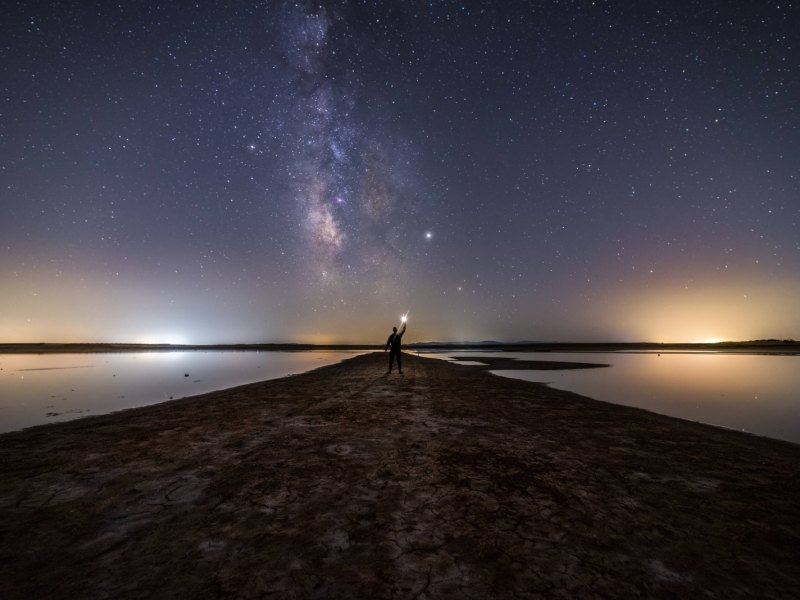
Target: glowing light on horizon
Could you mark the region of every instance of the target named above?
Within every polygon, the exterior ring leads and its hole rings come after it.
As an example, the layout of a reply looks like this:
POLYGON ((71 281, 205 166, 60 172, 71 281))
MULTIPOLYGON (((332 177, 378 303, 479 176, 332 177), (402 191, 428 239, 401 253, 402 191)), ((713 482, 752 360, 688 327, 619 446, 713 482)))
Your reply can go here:
POLYGON ((147 335, 137 338, 134 343, 141 344, 148 344, 155 345, 159 344, 182 345, 187 345, 192 342, 184 335, 176 333, 167 333, 165 334, 157 334, 147 335))
POLYGON ((791 314, 800 286, 793 282, 774 283, 768 280, 754 281, 743 277, 721 281, 707 281, 689 288, 667 282, 636 291, 622 291, 611 304, 612 308, 594 314, 596 320, 603 316, 610 321, 620 323, 623 338, 666 343, 713 343, 789 337, 784 331, 796 329, 796 325, 789 325, 786 316, 791 314), (742 293, 742 289, 757 287, 757 292, 742 293))
MULTIPOLYGON (((717 58, 692 63, 693 92, 674 99, 668 92, 600 102, 597 95, 623 76, 585 70, 579 57, 586 42, 573 30, 584 14, 579 6, 563 7, 563 19, 542 19, 522 2, 482 13, 481 19, 453 19, 446 28, 418 25, 413 3, 397 3, 390 14, 368 2, 347 10, 324 9, 316 2, 276 2, 258 28, 274 46, 257 54, 260 75, 226 79, 224 97, 240 99, 234 105, 186 91, 218 89, 220 73, 237 72, 254 61, 254 50, 240 38, 252 25, 253 11, 235 4, 222 21, 165 2, 158 17, 177 31, 189 31, 183 60, 164 61, 158 43, 130 53, 118 30, 147 31, 153 19, 142 11, 124 11, 90 24, 66 3, 29 3, 24 19, 9 19, 8 56, 30 55, 29 21, 63 24, 70 43, 6 72, 4 112, 13 115, 68 115, 64 118, 25 118, 24 126, 3 129, 3 199, 0 203, 0 341, 177 344, 251 343, 380 344, 398 322, 407 327, 411 307, 418 311, 406 341, 689 342, 800 338, 800 221, 798 217, 795 128, 780 128, 794 117, 793 104, 778 98, 756 102, 749 94, 725 94, 716 81, 721 71, 774 91, 787 84, 788 73, 749 58, 764 42, 763 19, 775 13, 766 3, 721 3, 715 19, 689 17, 675 24, 666 10, 656 16, 642 3, 630 2, 624 20, 614 11, 594 11, 595 29, 616 32, 591 41, 596 64, 619 63, 619 41, 667 25, 676 39, 693 39, 693 54, 717 58), (399 39, 420 55, 452 58, 454 68, 442 69, 439 60, 422 60, 413 70, 422 87, 435 83, 433 96, 387 85, 387 74, 409 70, 408 53, 395 51, 399 39), (559 52, 513 54, 520 29, 559 41, 559 52), (131 77, 106 77, 108 65, 125 64, 126 73, 147 73, 147 93, 131 93, 131 77), (529 73, 552 73, 570 86, 567 93, 547 93, 547 86, 529 86, 529 73), (742 33, 734 48, 719 41, 718 21, 742 33), (588 136, 585 127, 601 110, 604 121, 621 124, 588 136), (480 95, 464 92, 465 82, 493 81, 502 72, 504 85, 487 85, 480 95), (673 127, 672 114, 696 115, 695 127, 673 127), (682 160, 660 160, 667 147, 688 149, 682 160), (103 115, 100 135, 82 117, 88 111, 103 115), (731 152, 731 128, 760 134, 739 136, 731 152), (198 60, 211 46, 218 52, 214 61, 198 60), (481 45, 452 52, 477 35, 481 45), (502 127, 495 112, 482 106, 503 107, 502 127), (630 128, 631 114, 649 126, 630 128), (180 132, 192 123, 190 146, 180 132), (526 101, 509 102, 509 89, 526 101), (85 57, 108 56, 102 64, 85 57)), ((680 43, 626 57, 625 85, 633 90, 683 90, 687 74, 662 66, 686 61, 680 43)), ((788 25, 776 17, 769 44, 776 57, 791 53, 788 25)), ((448 15, 449 7, 431 2, 430 24, 448 15)))

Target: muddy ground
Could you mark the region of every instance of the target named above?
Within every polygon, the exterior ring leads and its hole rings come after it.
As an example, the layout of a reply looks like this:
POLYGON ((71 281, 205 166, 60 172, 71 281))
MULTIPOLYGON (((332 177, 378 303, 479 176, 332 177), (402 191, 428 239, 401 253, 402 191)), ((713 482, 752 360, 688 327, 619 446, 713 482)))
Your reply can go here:
POLYGON ((493 376, 481 369, 404 355, 405 376, 385 376, 385 355, 376 352, 304 374, 127 411, 0 435, 0 596, 4 598, 598 598, 790 598, 800 591, 800 446, 688 422, 592 400, 537 384, 493 376))

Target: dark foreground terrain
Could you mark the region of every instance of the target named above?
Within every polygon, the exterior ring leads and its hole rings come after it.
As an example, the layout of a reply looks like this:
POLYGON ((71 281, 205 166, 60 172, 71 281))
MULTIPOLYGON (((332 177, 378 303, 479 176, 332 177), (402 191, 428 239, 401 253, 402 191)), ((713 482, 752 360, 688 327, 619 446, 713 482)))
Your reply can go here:
POLYGON ((478 369, 405 355, 405 377, 385 375, 384 354, 369 354, 309 373, 102 416, 0 435, 0 596, 4 598, 536 598, 790 598, 800 591, 800 446, 673 419, 635 409, 598 402, 536 384, 497 377, 478 369))

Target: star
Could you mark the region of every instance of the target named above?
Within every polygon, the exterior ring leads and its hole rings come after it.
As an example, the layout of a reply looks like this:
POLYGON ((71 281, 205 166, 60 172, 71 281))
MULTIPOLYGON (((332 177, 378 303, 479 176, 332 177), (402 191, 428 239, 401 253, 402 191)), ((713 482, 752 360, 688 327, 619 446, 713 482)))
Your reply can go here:
POLYGON ((448 3, 380 2, 295 2, 236 3, 220 21, 213 2, 184 11, 179 3, 161 3, 158 17, 180 35, 145 44, 152 15, 115 7, 106 20, 59 3, 16 10, 0 49, 7 119, 3 140, 0 279, 5 284, 0 299, 0 337, 137 340, 153 321, 194 330, 192 341, 244 342, 329 340, 367 342, 395 301, 424 300, 426 317, 413 331, 417 339, 692 340, 709 336, 683 327, 693 319, 712 322, 726 338, 800 337, 800 313, 794 309, 800 261, 797 170, 792 160, 800 139, 790 95, 797 87, 789 67, 795 23, 787 3, 715 3, 712 17, 694 0, 686 11, 629 0, 613 3, 472 3, 456 17, 448 3), (46 23, 57 24, 70 43, 46 47, 46 23), (720 27, 742 33, 734 46, 719 43, 720 27), (118 300, 93 311, 113 280, 118 300), (32 303, 26 290, 43 287, 32 303), (748 93, 729 93, 749 81, 748 93))

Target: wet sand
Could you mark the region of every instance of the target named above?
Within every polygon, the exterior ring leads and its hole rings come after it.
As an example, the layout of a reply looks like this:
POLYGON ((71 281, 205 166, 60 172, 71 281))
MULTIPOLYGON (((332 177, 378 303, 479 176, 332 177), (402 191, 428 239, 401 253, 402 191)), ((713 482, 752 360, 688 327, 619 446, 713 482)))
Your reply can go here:
POLYGON ((301 375, 239 387, 157 405, 0 435, 0 595, 4 598, 234 598, 633 598, 789 598, 800 591, 800 446, 652 414, 642 410, 599 402, 538 384, 492 376, 484 370, 404 354, 405 377, 385 375, 385 355, 376 352, 301 375))

